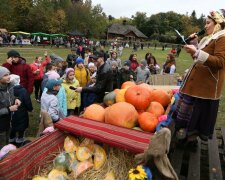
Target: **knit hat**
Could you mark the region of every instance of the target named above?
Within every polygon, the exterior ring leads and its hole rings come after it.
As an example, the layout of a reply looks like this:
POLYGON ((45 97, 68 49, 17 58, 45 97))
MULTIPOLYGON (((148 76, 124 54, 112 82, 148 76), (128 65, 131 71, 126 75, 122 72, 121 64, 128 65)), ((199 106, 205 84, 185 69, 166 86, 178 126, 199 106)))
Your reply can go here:
POLYGON ((76 59, 76 64, 80 64, 80 63, 84 64, 84 59, 83 59, 79 57, 76 59))
POLYGON ((118 67, 118 63, 116 61, 112 61, 111 64, 111 66, 114 65, 117 67, 118 67))
POLYGON ((61 85, 62 81, 63 80, 49 79, 46 84, 46 88, 49 90, 53 90, 53 87, 59 85, 61 85))
POLYGON ((46 74, 49 80, 50 79, 59 79, 60 77, 60 75, 55 71, 50 71, 46 73, 46 74))
POLYGON ((13 74, 11 74, 10 77, 10 81, 13 86, 16 86, 20 84, 20 76, 13 74))
POLYGON ((142 60, 140 64, 144 65, 142 66, 147 66, 147 61, 146 60, 142 60))
POLYGON ((130 62, 131 61, 127 60, 124 62, 124 66, 130 66, 130 62))
POLYGON ((65 71, 67 77, 70 72, 74 72, 74 69, 72 68, 67 68, 65 71))
POLYGON ((0 66, 0 79, 2 79, 6 74, 10 74, 10 71, 6 68, 2 66, 0 66))
POLYGON ((91 62, 88 64, 88 68, 93 67, 95 67, 95 64, 91 62))
POLYGON ((7 56, 8 54, 8 58, 13 57, 20 57, 20 54, 15 50, 10 50, 9 52, 8 50, 7 56))

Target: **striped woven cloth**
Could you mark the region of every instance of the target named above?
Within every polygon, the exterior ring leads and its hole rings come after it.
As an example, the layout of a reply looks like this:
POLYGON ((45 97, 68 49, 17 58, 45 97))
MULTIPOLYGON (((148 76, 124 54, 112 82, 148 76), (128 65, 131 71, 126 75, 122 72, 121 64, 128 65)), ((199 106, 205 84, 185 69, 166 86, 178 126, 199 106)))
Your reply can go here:
POLYGON ((65 137, 63 132, 57 130, 52 133, 48 134, 47 134, 20 148, 15 152, 9 155, 1 161, 0 162, 0 180, 22 180, 32 178, 32 175, 33 176, 38 173, 39 168, 40 168, 46 164, 43 164, 47 159, 48 161, 53 160, 54 156, 49 156, 55 152, 59 152, 59 149, 63 147, 65 137))
POLYGON ((142 153, 148 146, 150 142, 150 138, 152 134, 141 131, 121 127, 108 124, 83 118, 82 118, 75 116, 70 116, 68 117, 63 119, 56 123, 55 125, 58 129, 63 130, 76 135, 85 137, 93 139, 110 145, 116 147, 136 153, 142 153))

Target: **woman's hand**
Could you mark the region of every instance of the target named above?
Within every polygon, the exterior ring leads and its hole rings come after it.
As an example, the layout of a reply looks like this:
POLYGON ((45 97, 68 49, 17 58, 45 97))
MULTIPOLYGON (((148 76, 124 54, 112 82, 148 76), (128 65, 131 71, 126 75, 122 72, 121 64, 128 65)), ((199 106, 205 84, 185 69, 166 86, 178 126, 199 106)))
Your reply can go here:
POLYGON ((194 45, 185 45, 184 48, 186 52, 192 55, 192 56, 196 53, 197 49, 194 45))

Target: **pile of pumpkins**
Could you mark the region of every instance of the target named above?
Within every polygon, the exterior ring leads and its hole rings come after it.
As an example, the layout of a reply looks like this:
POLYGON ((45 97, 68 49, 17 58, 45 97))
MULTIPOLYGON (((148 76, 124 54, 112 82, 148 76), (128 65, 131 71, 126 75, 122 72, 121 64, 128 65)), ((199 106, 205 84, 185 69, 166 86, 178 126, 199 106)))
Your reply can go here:
POLYGON ((173 91, 170 89, 166 90, 162 89, 155 89, 151 86, 145 83, 137 85, 134 82, 128 81, 122 84, 121 89, 117 89, 105 95, 104 100, 105 108, 101 105, 97 104, 93 104, 87 107, 83 115, 84 118, 90 119, 107 123, 127 128, 132 128, 137 129, 138 125, 142 130, 149 132, 154 132, 156 127, 158 123, 158 118, 164 114, 167 107, 171 102, 171 98, 173 97, 173 91))
MULTIPOLYGON (((77 179, 79 175, 90 169, 99 170, 105 163, 107 159, 105 150, 99 145, 94 143, 94 141, 90 139, 86 138, 81 142, 73 136, 70 135, 65 138, 64 143, 64 151, 57 155, 53 161, 53 169, 48 173, 47 177, 41 176, 37 176, 39 175, 34 176, 32 180, 54 180, 58 179, 65 180, 69 178, 68 175, 73 178, 71 179, 77 179)), ((112 178, 110 179, 114 179, 115 175, 111 172, 106 174, 106 179, 110 177, 112 178)))

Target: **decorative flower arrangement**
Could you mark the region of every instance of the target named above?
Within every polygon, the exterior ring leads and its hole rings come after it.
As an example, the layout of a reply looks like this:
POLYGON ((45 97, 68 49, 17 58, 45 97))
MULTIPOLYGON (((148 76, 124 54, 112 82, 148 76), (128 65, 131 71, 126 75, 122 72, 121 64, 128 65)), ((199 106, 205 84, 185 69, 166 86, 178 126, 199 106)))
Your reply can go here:
POLYGON ((152 175, 150 169, 148 167, 140 165, 139 165, 135 168, 133 168, 129 170, 129 180, 152 180, 152 175))

